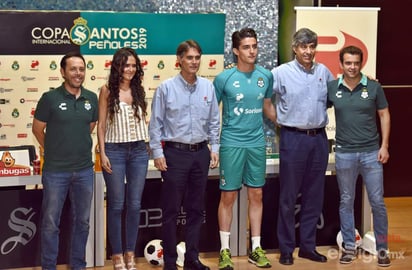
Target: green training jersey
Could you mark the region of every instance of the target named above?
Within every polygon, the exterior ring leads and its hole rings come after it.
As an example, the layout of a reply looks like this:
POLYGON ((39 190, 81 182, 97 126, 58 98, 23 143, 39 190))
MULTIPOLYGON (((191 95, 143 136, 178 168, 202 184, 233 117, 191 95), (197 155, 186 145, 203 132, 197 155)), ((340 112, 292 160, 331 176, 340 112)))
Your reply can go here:
POLYGON ((215 88, 218 101, 222 103, 222 125, 220 142, 222 146, 243 147, 250 147, 261 146, 265 144, 263 126, 263 109, 264 99, 271 98, 273 90, 273 76, 271 72, 260 66, 256 65, 252 72, 246 73, 240 71, 235 67, 225 70, 216 77, 213 84, 215 88))

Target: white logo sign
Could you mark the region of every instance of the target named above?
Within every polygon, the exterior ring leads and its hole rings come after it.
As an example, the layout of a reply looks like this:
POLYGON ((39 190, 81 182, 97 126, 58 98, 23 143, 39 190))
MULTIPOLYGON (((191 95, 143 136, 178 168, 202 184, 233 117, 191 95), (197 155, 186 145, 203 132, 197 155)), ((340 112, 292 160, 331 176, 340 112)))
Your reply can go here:
POLYGON ((61 103, 59 106, 59 107, 63 112, 63 110, 67 110, 67 104, 65 103, 61 103))
POLYGON ((25 245, 29 243, 34 237, 36 233, 36 224, 31 221, 32 217, 37 213, 31 208, 29 209, 21 207, 15 209, 11 214, 9 219, 8 224, 11 229, 18 234, 7 239, 2 243, 1 248, 1 254, 5 255, 11 252, 16 248, 19 243, 25 245), (26 217, 26 219, 21 219, 22 215, 26 217))

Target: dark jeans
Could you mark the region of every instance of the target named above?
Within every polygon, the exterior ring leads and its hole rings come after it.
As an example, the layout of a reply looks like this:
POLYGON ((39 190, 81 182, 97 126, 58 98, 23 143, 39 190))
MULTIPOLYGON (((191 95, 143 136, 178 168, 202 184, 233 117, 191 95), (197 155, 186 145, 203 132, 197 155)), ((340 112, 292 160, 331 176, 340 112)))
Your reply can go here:
POLYGON ((177 227, 177 219, 182 202, 187 215, 185 233, 185 242, 186 246, 185 259, 187 261, 197 260, 199 255, 199 237, 201 226, 204 220, 204 198, 208 175, 210 160, 210 152, 207 146, 198 151, 192 152, 173 148, 165 146, 164 153, 168 168, 162 175, 163 180, 162 189, 162 235, 165 266, 175 266, 177 257, 176 247, 177 243, 176 231, 177 227))
POLYGON ((307 251, 313 251, 316 247, 316 237, 317 223, 321 214, 323 206, 325 175, 328 162, 328 141, 325 131, 312 135, 284 128, 281 128, 280 147, 280 193, 279 204, 278 229, 279 248, 281 253, 292 253, 296 245, 295 238, 295 228, 299 225, 300 237, 300 249, 307 251), (301 203, 300 207, 296 208, 296 200, 301 193, 301 203), (299 214, 300 218, 297 222, 295 219, 295 209, 300 209, 299 214))

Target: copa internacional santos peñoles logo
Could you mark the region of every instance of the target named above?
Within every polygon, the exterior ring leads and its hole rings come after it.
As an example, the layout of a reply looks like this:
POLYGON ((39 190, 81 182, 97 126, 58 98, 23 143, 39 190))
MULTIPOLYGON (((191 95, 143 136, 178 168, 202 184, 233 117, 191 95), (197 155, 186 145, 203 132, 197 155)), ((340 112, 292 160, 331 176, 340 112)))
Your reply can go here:
POLYGON ((74 23, 73 27, 70 30, 70 38, 73 43, 79 46, 86 44, 89 41, 90 37, 90 30, 88 26, 87 25, 87 20, 81 17, 79 17, 73 21, 74 23))

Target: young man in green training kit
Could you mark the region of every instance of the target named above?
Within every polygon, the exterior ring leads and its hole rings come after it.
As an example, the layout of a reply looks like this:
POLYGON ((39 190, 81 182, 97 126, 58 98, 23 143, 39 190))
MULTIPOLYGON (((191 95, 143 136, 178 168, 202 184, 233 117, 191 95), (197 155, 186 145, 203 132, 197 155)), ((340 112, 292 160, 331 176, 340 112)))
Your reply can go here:
POLYGON ((257 45, 257 36, 254 30, 249 28, 245 28, 232 34, 232 47, 237 63, 235 67, 225 70, 215 78, 214 83, 218 102, 222 102, 222 124, 220 156, 220 182, 221 196, 218 211, 218 215, 221 245, 219 264, 219 270, 233 270, 229 243, 230 229, 232 221, 232 208, 242 184, 246 186, 249 202, 248 212, 251 230, 252 250, 249 256, 249 261, 258 267, 269 268, 271 264, 260 244, 262 213, 263 208, 262 199, 262 187, 265 183, 266 163, 262 112, 275 123, 276 117, 274 108, 271 102, 273 79, 271 72, 255 64, 258 50, 257 45))

